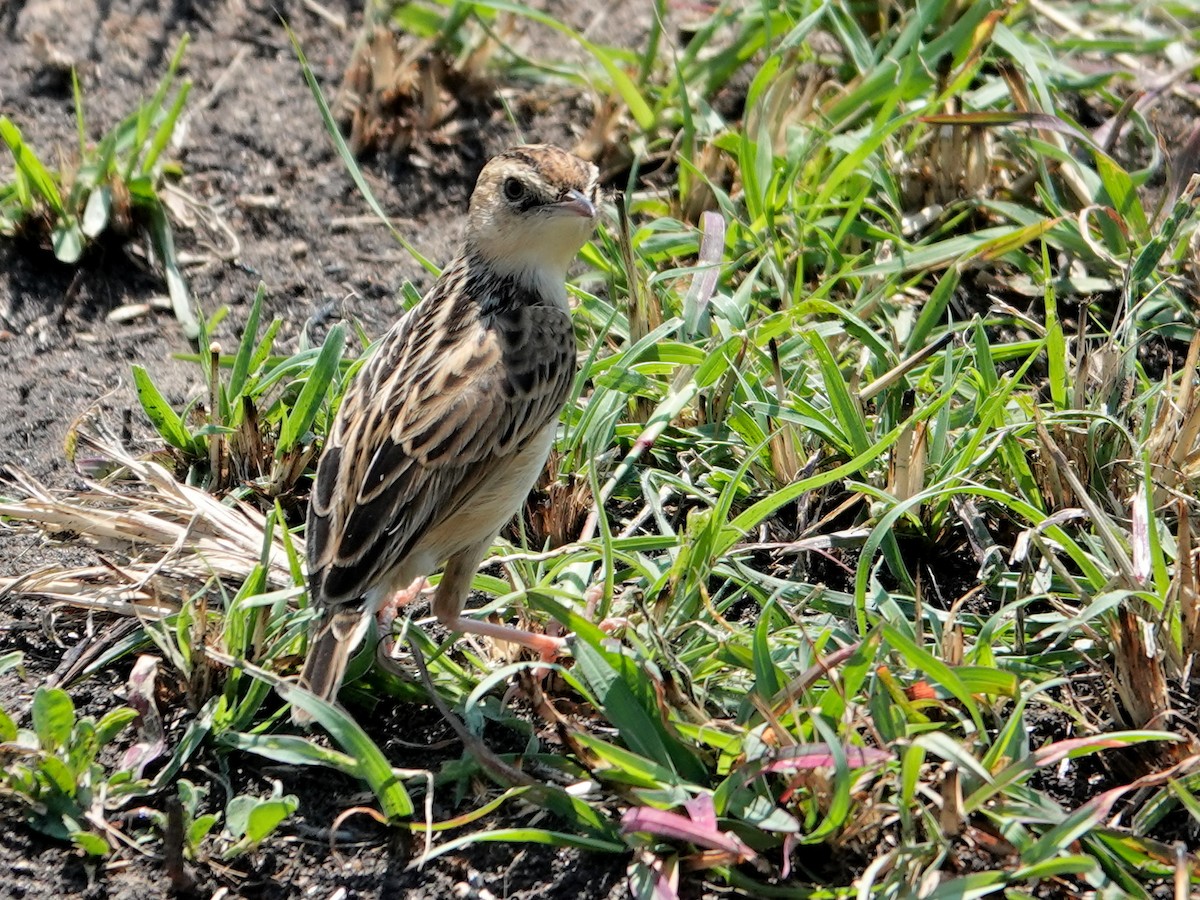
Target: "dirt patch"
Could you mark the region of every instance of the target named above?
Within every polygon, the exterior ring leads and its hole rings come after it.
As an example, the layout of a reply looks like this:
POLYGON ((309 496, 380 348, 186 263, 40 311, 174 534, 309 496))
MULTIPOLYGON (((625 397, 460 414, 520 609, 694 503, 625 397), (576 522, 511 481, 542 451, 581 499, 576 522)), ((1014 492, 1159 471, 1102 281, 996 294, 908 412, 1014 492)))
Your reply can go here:
MULTIPOLYGON (((256 2, 252 0, 30 0, 0 9, 0 107, 43 158, 70 160, 76 134, 69 67, 77 67, 85 100, 88 137, 96 140, 153 90, 184 33, 191 37, 180 74, 194 82, 174 155, 186 174, 171 190, 175 238, 194 300, 205 314, 231 307, 215 337, 233 346, 259 282, 266 286, 265 314, 284 319, 276 347, 292 352, 308 327, 318 340, 330 321, 353 316, 369 335, 379 335, 399 313, 398 288, 406 278, 423 291, 431 278, 367 211, 322 126, 279 16, 290 22, 328 96, 335 92, 360 23, 361 3, 256 2), (318 7, 347 22, 342 30, 316 11, 318 7)), ((71 488, 78 481, 62 450, 71 422, 85 411, 98 411, 135 443, 148 437, 131 385, 130 364, 146 365, 171 403, 180 404, 200 388, 195 366, 172 357, 193 350, 169 313, 155 312, 120 323, 109 319, 115 309, 160 298, 166 290, 144 240, 94 247, 78 267, 66 267, 32 243, 0 243, 0 462, 18 465, 54 487, 71 488)), ((405 896, 602 897, 622 895, 626 859, 533 846, 483 846, 439 859, 424 871, 407 868, 419 849, 396 843, 396 835, 354 819, 332 853, 328 829, 340 810, 366 800, 358 783, 290 770, 285 788, 302 796, 300 811, 268 848, 225 864, 208 860, 190 867, 197 895, 264 897, 401 895, 405 896)), ((499 101, 469 104, 455 142, 414 147, 403 159, 368 161, 364 171, 375 195, 422 254, 445 262, 459 238, 458 223, 476 174, 488 155, 523 138, 573 145, 589 124, 586 96, 519 107, 515 128, 499 101)), ((0 805, 0 895, 16 897, 150 897, 171 893, 160 858, 131 851, 99 866, 26 826, 18 808, 0 805)), ((86 639, 89 619, 75 612, 51 623, 45 608, 0 597, 0 638, 5 648, 25 651, 25 673, 0 679, 0 701, 13 713, 26 709, 35 687, 61 672, 70 649, 86 639)), ((80 551, 0 528, 0 574, 19 574, 51 562, 78 561, 80 551)), ((81 710, 99 716, 116 704, 124 673, 115 670, 71 690, 81 710)), ((244 790, 284 777, 277 768, 234 755, 218 762, 244 790)), ((528 824, 528 813, 513 808, 495 826, 528 824)), ((592 11, 557 6, 553 14, 587 21, 592 11)))

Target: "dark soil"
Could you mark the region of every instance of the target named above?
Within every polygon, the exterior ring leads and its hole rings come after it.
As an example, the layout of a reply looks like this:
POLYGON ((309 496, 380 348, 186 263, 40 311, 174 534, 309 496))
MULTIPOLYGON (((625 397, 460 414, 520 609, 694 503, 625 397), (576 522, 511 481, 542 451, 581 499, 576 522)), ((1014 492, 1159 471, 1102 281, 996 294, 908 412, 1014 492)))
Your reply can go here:
MULTIPOLYGON (((361 21, 361 3, 239 0, 21 0, 0 6, 0 108, 44 159, 70 161, 76 135, 69 66, 77 66, 84 96, 89 139, 99 138, 154 89, 183 33, 192 37, 180 73, 194 83, 174 154, 185 175, 177 187, 202 213, 193 223, 175 215, 174 230, 194 301, 209 316, 223 304, 231 308, 216 338, 233 346, 259 281, 266 286, 266 314, 283 317, 278 349, 294 350, 306 326, 318 333, 332 320, 353 317, 376 336, 399 314, 398 288, 406 278, 423 291, 430 278, 367 210, 331 145, 279 18, 293 27, 328 97, 335 93, 361 21), (316 10, 346 19, 342 30, 316 10)), ((78 480, 62 451, 69 426, 83 412, 98 412, 139 440, 147 436, 131 385, 130 364, 143 363, 177 406, 199 388, 196 367, 171 356, 193 350, 168 312, 153 312, 121 323, 108 318, 115 309, 162 297, 166 288, 143 238, 93 248, 78 267, 64 267, 34 241, 0 242, 0 464, 19 466, 53 487, 72 487, 78 480)), ((347 779, 290 771, 235 756, 224 758, 233 786, 265 792, 274 777, 302 799, 300 811, 264 849, 226 863, 207 859, 189 866, 196 896, 257 897, 606 897, 623 895, 627 859, 534 846, 484 845, 439 859, 421 871, 407 867, 419 852, 360 815, 342 827, 355 838, 330 851, 329 828, 341 810, 368 801, 362 786, 347 779)), ((419 141, 399 159, 368 161, 364 169, 372 190, 421 253, 444 262, 459 238, 457 224, 476 174, 489 155, 523 138, 572 146, 590 123, 589 99, 582 95, 516 105, 519 135, 494 97, 463 104, 456 139, 419 141)), ((26 826, 20 808, 0 802, 0 897, 153 897, 173 894, 155 843, 149 856, 130 851, 100 866, 26 826)), ((88 619, 74 612, 54 619, 34 602, 0 597, 0 646, 25 652, 25 673, 0 679, 0 704, 13 715, 25 712, 35 687, 55 677, 71 648, 87 640, 88 619)), ((81 552, 0 528, 0 575, 15 575, 52 562, 74 560, 81 552)), ((80 710, 97 717, 113 706, 125 673, 113 670, 71 687, 80 710)), ((607 12, 607 41, 636 40, 638 25, 620 5, 607 12)), ((575 2, 554 4, 553 13, 582 28, 595 12, 575 2)), ((530 814, 514 806, 489 827, 528 824, 530 814)), ((406 740, 413 740, 413 722, 397 714, 406 740)))

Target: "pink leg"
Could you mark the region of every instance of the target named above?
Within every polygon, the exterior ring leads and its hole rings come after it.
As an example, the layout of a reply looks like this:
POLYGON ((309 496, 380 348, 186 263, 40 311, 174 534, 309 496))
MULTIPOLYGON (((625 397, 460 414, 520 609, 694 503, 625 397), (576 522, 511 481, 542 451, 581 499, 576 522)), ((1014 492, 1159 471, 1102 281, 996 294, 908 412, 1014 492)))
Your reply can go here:
POLYGON ((383 603, 376 614, 379 631, 383 645, 382 651, 385 655, 391 657, 393 650, 392 625, 401 608, 414 600, 429 586, 426 578, 422 577, 415 580, 406 588, 397 592, 387 601, 383 603))
MULTIPOLYGON (((590 619, 594 619, 596 607, 603 594, 603 586, 598 584, 588 589, 584 596, 585 604, 585 615, 590 619)), ((606 633, 610 634, 619 628, 629 627, 630 621, 622 616, 615 618, 607 618, 598 623, 598 627, 606 633)))
POLYGON ((453 631, 481 635, 517 644, 538 652, 545 661, 553 661, 567 644, 564 639, 545 634, 539 634, 478 619, 463 617, 462 612, 470 588, 470 584, 490 544, 491 540, 467 549, 449 559, 432 602, 433 611, 442 625, 453 631))
POLYGON ((485 620, 475 619, 459 616, 447 621, 439 616, 439 621, 448 628, 457 632, 477 634, 517 644, 538 652, 546 662, 554 661, 566 645, 566 639, 527 631, 518 628, 496 624, 485 620))

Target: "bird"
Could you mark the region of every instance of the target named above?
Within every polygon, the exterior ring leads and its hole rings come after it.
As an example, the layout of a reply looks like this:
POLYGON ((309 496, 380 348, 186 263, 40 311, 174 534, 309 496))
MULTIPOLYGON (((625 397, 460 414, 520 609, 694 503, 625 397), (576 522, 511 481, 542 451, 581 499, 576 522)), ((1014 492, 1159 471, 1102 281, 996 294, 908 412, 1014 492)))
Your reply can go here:
MULTIPOLYGON (((393 325, 347 388, 319 458, 307 515, 306 548, 310 605, 316 609, 299 684, 324 699, 336 701, 350 655, 366 634, 372 616, 391 600, 401 604, 417 594, 426 576, 445 566, 430 605, 438 621, 448 629, 509 641, 551 656, 562 647, 562 639, 463 616, 471 581, 499 532, 522 505, 546 463, 576 371, 577 352, 566 287, 567 271, 595 229, 601 200, 596 166, 556 147, 544 144, 508 148, 485 163, 470 197, 461 249, 420 302, 393 325)), ((293 721, 308 725, 312 716, 293 706, 293 721)))

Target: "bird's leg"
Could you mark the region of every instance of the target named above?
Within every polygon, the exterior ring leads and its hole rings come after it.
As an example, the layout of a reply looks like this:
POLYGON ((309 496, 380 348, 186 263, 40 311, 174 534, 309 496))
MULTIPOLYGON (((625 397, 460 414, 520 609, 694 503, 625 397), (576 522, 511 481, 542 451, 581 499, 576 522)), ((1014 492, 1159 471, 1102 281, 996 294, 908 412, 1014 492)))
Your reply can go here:
POLYGON ((477 634, 518 644, 538 652, 544 662, 556 661, 567 642, 562 638, 532 632, 509 626, 500 625, 480 619, 458 616, 447 620, 438 619, 445 626, 456 632, 477 634))
POLYGON ((382 654, 390 657, 393 651, 392 625, 401 608, 418 597, 428 586, 428 580, 424 577, 420 577, 412 582, 408 587, 396 592, 388 599, 383 602, 376 614, 379 632, 383 643, 382 654))
POLYGON ((550 662, 556 659, 566 644, 565 639, 461 616, 474 574, 491 544, 491 539, 484 543, 466 549, 449 559, 432 601, 433 611, 441 624, 453 631, 481 635, 518 644, 538 652, 544 661, 550 662))
MULTIPOLYGON (((597 584, 588 589, 584 594, 585 608, 585 616, 590 620, 594 619, 597 605, 603 594, 604 584, 597 584)), ((629 620, 623 617, 607 617, 596 625, 608 635, 619 628, 624 628, 630 625, 629 620)))

